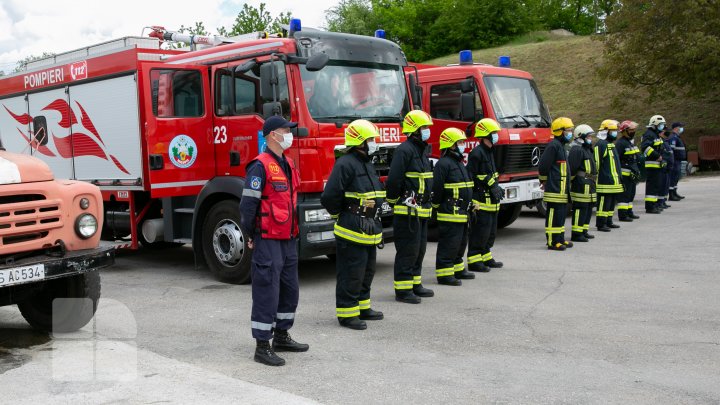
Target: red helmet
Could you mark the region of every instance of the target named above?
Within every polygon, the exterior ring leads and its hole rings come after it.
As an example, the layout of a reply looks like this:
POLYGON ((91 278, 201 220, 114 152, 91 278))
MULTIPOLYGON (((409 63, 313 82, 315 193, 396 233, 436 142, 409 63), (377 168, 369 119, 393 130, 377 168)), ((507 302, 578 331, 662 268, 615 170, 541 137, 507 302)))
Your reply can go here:
POLYGON ((639 126, 636 122, 628 120, 624 120, 626 121, 621 122, 618 128, 620 132, 621 131, 624 131, 629 129, 632 130, 636 129, 639 126))

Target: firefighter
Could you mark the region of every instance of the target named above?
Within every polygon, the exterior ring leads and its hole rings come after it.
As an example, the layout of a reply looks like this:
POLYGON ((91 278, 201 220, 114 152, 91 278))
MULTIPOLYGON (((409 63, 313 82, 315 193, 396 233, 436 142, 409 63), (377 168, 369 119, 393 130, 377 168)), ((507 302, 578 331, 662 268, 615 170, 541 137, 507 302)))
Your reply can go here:
POLYGON ((687 156, 684 143, 680 136, 684 130, 684 124, 680 122, 676 122, 672 124, 672 132, 668 141, 674 154, 674 160, 675 164, 671 173, 671 177, 669 193, 670 193, 669 199, 672 201, 679 201, 685 198, 684 196, 678 194, 677 187, 679 180, 681 176, 682 168, 686 166, 687 156))
POLYGON ((653 115, 650 120, 646 130, 642 137, 640 149, 645 157, 646 180, 645 207, 646 213, 657 214, 661 213, 659 202, 663 184, 663 174, 662 170, 665 165, 662 155, 662 148, 663 142, 658 133, 665 129, 666 121, 661 115, 653 115))
POLYGON ((671 178, 671 174, 674 170, 675 163, 674 160, 674 152, 670 146, 669 141, 671 129, 666 127, 659 134, 662 141, 661 149, 662 153, 661 152, 664 164, 661 169, 662 173, 662 191, 658 200, 659 208, 662 210, 668 208, 672 207, 666 203, 669 197, 671 178))
POLYGON ((383 320, 383 314, 371 308, 370 292, 376 264, 376 248, 382 245, 382 226, 380 220, 381 207, 385 200, 386 193, 371 161, 371 155, 375 153, 378 147, 374 139, 379 136, 377 125, 365 120, 355 120, 349 124, 345 131, 345 139, 346 153, 337 159, 321 197, 321 203, 336 220, 334 231, 336 242, 336 273, 337 277, 336 294, 336 315, 341 326, 357 330, 363 330, 367 328, 365 320, 383 320))
POLYGON ((428 156, 428 140, 430 136, 431 117, 423 110, 412 110, 404 117, 402 132, 407 135, 407 140, 397 147, 394 152, 386 185, 388 202, 394 205, 393 228, 396 253, 394 265, 394 287, 396 301, 417 304, 421 302, 421 297, 432 297, 435 293, 430 289, 423 287, 421 271, 426 249, 428 224, 432 211, 430 196, 432 189, 432 169, 428 156))
POLYGON ((554 139, 549 143, 541 156, 538 167, 540 180, 544 191, 543 201, 547 203, 547 211, 545 225, 548 250, 563 251, 574 246, 571 242, 565 240, 565 223, 569 191, 569 176, 567 168, 567 156, 564 146, 572 140, 574 125, 571 119, 566 117, 558 117, 552 123, 551 128, 554 139))
POLYGON ((436 210, 439 235, 436 256, 436 275, 439 284, 455 286, 463 285, 461 279, 474 279, 475 275, 469 272, 465 268, 463 260, 468 238, 468 211, 472 201, 472 180, 463 162, 466 143, 466 135, 459 129, 451 127, 443 131, 439 138, 440 144, 441 157, 434 167, 432 205, 436 210))
POLYGON ((596 134, 589 125, 583 124, 576 127, 574 131, 575 140, 568 155, 568 166, 571 176, 570 196, 572 201, 572 233, 571 242, 587 242, 595 236, 589 234, 589 225, 592 214, 592 207, 596 200, 596 190, 595 180, 597 172, 593 154, 592 137, 596 134))
POLYGON ((640 176, 640 172, 638 164, 638 155, 640 151, 638 147, 634 145, 634 137, 638 126, 637 122, 626 120, 619 125, 620 137, 615 143, 615 149, 620 161, 621 165, 623 192, 618 195, 618 216, 620 221, 625 222, 631 222, 635 219, 641 218, 635 214, 633 210, 633 202, 636 192, 636 186, 639 181, 640 176))
POLYGON ((247 167, 246 181, 240 204, 241 226, 245 235, 253 235, 248 241, 248 246, 252 251, 251 273, 252 281, 252 302, 251 322, 252 334, 257 343, 254 360, 267 365, 280 366, 285 365, 285 360, 277 355, 275 351, 305 352, 310 346, 294 341, 287 331, 293 326, 299 295, 297 241, 298 230, 297 193, 299 185, 299 175, 291 158, 285 156, 283 152, 291 146, 293 139, 291 129, 298 123, 287 121, 278 115, 265 120, 263 131, 267 147, 265 152, 257 156, 247 167), (272 346, 268 343, 272 337, 272 346))
POLYGON ((596 185, 597 195, 597 202, 596 225, 598 231, 608 232, 613 228, 619 228, 619 225, 613 224, 613 218, 617 196, 624 191, 620 178, 621 166, 614 143, 617 138, 618 132, 618 121, 607 119, 601 123, 599 130, 605 133, 605 139, 599 139, 594 147, 594 152, 595 162, 598 174, 596 185))
POLYGON ((499 175, 496 168, 492 151, 492 147, 498 140, 498 132, 501 126, 494 120, 487 117, 477 122, 474 128, 474 137, 478 139, 479 143, 470 153, 468 157, 468 170, 473 181, 473 205, 470 226, 470 236, 468 252, 468 267, 470 271, 483 272, 489 272, 491 268, 501 268, 504 264, 494 259, 491 250, 494 244, 497 228, 497 220, 500 202, 504 197, 504 192, 497 182, 499 175))

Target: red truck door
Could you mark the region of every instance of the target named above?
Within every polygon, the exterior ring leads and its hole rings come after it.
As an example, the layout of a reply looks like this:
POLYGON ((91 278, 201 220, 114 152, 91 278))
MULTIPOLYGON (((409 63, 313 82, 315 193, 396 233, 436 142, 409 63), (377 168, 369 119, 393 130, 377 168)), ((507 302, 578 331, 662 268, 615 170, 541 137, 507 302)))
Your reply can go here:
POLYGON ((171 65, 156 63, 147 63, 141 69, 144 118, 143 129, 145 135, 151 196, 155 198, 197 194, 201 189, 215 174, 215 158, 212 113, 208 75, 208 68, 189 65, 171 65))

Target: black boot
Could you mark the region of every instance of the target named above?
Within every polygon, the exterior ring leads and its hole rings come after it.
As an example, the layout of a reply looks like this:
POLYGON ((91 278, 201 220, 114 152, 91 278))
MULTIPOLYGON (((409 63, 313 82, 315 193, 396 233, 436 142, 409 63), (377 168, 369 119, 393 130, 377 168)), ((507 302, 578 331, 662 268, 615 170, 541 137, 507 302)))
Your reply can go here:
POLYGON ((309 349, 309 345, 296 342, 289 334, 287 330, 276 329, 274 333, 274 338, 272 344, 273 350, 278 351, 300 352, 304 352, 309 349))
POLYGON ((597 217, 596 220, 596 227, 598 231, 605 232, 610 232, 610 228, 607 225, 607 219, 604 217, 597 217))
POLYGON ((668 204, 667 204, 665 200, 663 200, 662 204, 662 208, 664 209, 671 208, 672 206, 668 204))
POLYGON ((413 304, 417 304, 421 303, 421 298, 415 294, 414 293, 413 291, 406 291, 400 292, 396 291, 396 301, 400 302, 413 304))
POLYGON ((595 237, 594 235, 588 234, 590 233, 586 230, 584 231, 583 232, 583 236, 588 239, 594 239, 595 237))
POLYGON ((341 326, 356 330, 364 330, 367 328, 367 324, 362 320, 357 317, 348 317, 344 318, 338 318, 339 323, 341 326))
POLYGON ((462 271, 455 272, 454 277, 457 279, 475 279, 475 274, 471 273, 467 269, 463 269, 462 271))
POLYGON ((548 246, 548 250, 565 251, 566 249, 566 248, 565 244, 561 243, 555 243, 553 244, 548 246))
POLYGON ((269 341, 257 340, 257 345, 254 357, 255 361, 266 365, 273 366, 281 366, 285 364, 285 360, 282 358, 276 355, 273 349, 270 345, 269 341))
POLYGON ((686 196, 679 195, 677 191, 677 188, 674 192, 675 196, 681 200, 686 198, 684 197, 686 196))
POLYGON ((425 288, 422 284, 418 284, 413 286, 413 292, 416 296, 421 297, 433 297, 435 292, 431 289, 425 288))
POLYGON ((493 268, 501 268, 503 267, 503 263, 498 261, 497 262, 494 258, 485 262, 486 267, 493 268))
POLYGON ((631 216, 630 211, 622 212, 622 209, 618 214, 619 221, 622 222, 633 222, 633 218, 631 216))
POLYGON ((491 271, 491 269, 481 262, 478 262, 474 263, 468 264, 468 270, 474 272, 481 272, 486 273, 491 271))
POLYGON ((578 232, 573 232, 571 237, 571 241, 576 242, 589 242, 589 239, 585 237, 586 236, 582 233, 578 232))
POLYGON ((453 276, 445 276, 441 277, 438 277, 438 284, 444 285, 455 286, 460 286, 462 285, 462 281, 457 279, 453 276))
POLYGON ((632 218, 633 220, 638 219, 641 217, 637 215, 631 210, 630 212, 629 210, 629 218, 632 218))
POLYGON ((673 190, 671 190, 669 194, 669 200, 672 201, 680 201, 681 199, 677 193, 673 190))
POLYGON ((570 241, 563 241, 562 243, 564 244, 566 248, 571 248, 575 245, 570 241))
POLYGON ((620 228, 620 226, 613 223, 612 221, 608 221, 607 226, 612 229, 616 229, 620 228))
POLYGON ((654 207, 650 209, 646 209, 646 213, 649 214, 659 214, 661 213, 659 208, 655 207, 654 207))
POLYGON ((384 319, 384 315, 382 312, 373 310, 374 309, 366 309, 364 310, 360 310, 360 317, 358 317, 362 320, 380 320, 384 319))

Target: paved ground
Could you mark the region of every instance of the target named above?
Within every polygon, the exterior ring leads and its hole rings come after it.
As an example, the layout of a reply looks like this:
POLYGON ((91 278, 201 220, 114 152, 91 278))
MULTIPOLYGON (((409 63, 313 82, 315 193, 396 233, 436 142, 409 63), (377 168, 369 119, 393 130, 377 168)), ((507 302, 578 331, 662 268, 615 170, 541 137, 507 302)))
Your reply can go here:
POLYGON ((499 235, 494 255, 506 263, 504 269, 479 276, 460 287, 438 286, 432 278, 435 244, 429 246, 426 261, 426 285, 436 290, 436 297, 425 299, 421 305, 398 304, 393 300, 392 279, 393 246, 380 251, 372 305, 386 313, 386 320, 370 323, 368 331, 358 332, 340 328, 334 317, 334 265, 324 258, 301 264, 301 301, 293 336, 312 345, 308 353, 286 355, 287 366, 275 369, 252 362, 253 343, 249 334, 250 287, 219 284, 207 272, 193 269, 193 255, 188 248, 123 255, 103 275, 103 303, 97 317, 95 337, 59 337, 53 341, 29 330, 14 307, 0 309, 0 380, 3 384, 3 402, 144 403, 288 403, 313 402, 341 404, 418 402, 422 403, 720 403, 720 217, 717 213, 720 177, 685 180, 679 190, 689 197, 658 216, 645 215, 638 221, 563 253, 544 250, 543 220, 529 212, 499 235))

